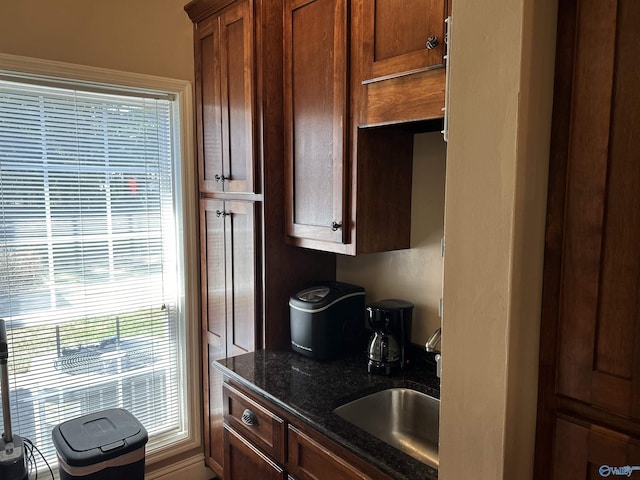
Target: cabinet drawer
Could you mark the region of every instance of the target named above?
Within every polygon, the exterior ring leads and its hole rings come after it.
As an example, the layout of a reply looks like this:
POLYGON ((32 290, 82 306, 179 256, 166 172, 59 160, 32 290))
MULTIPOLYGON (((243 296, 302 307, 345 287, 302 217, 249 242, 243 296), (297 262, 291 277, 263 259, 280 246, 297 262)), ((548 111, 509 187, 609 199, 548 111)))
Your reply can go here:
POLYGON ((266 480, 285 480, 285 474, 284 469, 273 461, 248 441, 241 435, 228 426, 224 426, 225 446, 225 474, 224 478, 228 480, 251 480, 255 479, 266 480))
POLYGON ((263 451, 282 465, 285 461, 285 421, 239 390, 225 382, 223 386, 224 417, 225 423, 239 432, 263 451))
POLYGON ((324 479, 339 480, 371 480, 368 476, 357 470, 347 462, 293 426, 289 425, 288 430, 288 470, 298 480, 320 480, 324 479))

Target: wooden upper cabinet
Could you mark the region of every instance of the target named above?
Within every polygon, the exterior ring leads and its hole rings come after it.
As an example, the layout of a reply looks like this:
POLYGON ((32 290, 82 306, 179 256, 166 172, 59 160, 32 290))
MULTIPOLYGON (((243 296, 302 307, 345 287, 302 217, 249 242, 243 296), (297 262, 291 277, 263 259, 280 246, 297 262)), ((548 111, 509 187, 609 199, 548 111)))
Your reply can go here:
POLYGON ((254 172, 255 168, 254 139, 254 85, 253 78, 254 50, 252 4, 249 0, 235 2, 221 12, 198 23, 196 31, 196 87, 198 126, 198 158, 200 191, 205 192, 228 192, 251 193, 255 192, 254 172))
POLYGON ((348 117, 347 104, 347 21, 346 0, 285 0, 284 39, 285 69, 285 165, 287 205, 286 214, 287 234, 293 237, 310 238, 327 242, 344 243, 347 239, 347 230, 341 227, 345 222, 347 146, 348 117))
POLYGON ((413 135, 411 131, 392 127, 380 129, 358 129, 351 111, 361 99, 358 88, 352 89, 349 43, 349 18, 354 17, 346 0, 286 0, 284 26, 285 181, 286 223, 287 242, 297 246, 351 255, 406 248, 410 246, 410 226, 413 135))
POLYGON ((215 176, 223 174, 222 159, 222 116, 220 94, 220 17, 213 17, 199 23, 196 32, 197 37, 195 61, 198 65, 196 67, 196 86, 198 129, 197 127, 199 191, 222 191, 222 184, 215 181, 215 176))
POLYGON ((366 40, 363 44, 363 82, 367 82, 395 77, 443 66, 445 50, 444 34, 445 0, 404 0, 400 3, 396 0, 361 0, 363 4, 362 17, 363 34, 366 40))
POLYGON ((356 97, 352 114, 358 126, 376 126, 436 119, 442 118, 445 94, 445 76, 446 32, 445 21, 450 9, 447 0, 352 0, 351 57, 352 90, 356 97))

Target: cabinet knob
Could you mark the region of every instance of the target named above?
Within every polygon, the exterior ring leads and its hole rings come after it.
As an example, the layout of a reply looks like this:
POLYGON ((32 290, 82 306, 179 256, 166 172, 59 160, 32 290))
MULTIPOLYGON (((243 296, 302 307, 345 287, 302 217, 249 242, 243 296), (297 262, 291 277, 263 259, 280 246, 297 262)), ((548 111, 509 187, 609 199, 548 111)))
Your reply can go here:
POLYGON ((433 35, 428 37, 426 44, 426 48, 430 50, 435 48, 437 47, 439 43, 437 35, 433 35))
POLYGON ((216 210, 216 216, 219 217, 225 217, 231 214, 229 213, 224 211, 216 210))
POLYGON ((216 174, 214 177, 215 181, 218 182, 223 182, 230 179, 229 178, 223 175, 216 174))
POLYGON ((342 224, 334 221, 333 223, 332 221, 331 227, 332 231, 337 231, 337 230, 342 228, 342 224))
POLYGON ((246 425, 251 426, 255 426, 260 425, 256 416, 251 410, 247 409, 245 409, 243 413, 241 418, 243 423, 246 425))

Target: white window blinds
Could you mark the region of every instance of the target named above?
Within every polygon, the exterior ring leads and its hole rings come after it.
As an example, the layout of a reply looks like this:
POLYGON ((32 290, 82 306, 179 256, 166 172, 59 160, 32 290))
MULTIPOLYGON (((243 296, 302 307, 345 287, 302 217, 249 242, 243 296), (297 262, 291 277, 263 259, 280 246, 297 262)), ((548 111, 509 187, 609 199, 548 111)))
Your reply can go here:
POLYGON ((60 422, 98 410, 115 407, 126 408, 142 422, 150 434, 150 448, 161 434, 183 432, 180 331, 180 317, 177 299, 176 211, 174 204, 172 129, 174 124, 172 100, 85 92, 0 81, 0 318, 4 318, 8 329, 11 407, 14 433, 31 440, 55 464, 55 451, 51 443, 51 429, 60 422))

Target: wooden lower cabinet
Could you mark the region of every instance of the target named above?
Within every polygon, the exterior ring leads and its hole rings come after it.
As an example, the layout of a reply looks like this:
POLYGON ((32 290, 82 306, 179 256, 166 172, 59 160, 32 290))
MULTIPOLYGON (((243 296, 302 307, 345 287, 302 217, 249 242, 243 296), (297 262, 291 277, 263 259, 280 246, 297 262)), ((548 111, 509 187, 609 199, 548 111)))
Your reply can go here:
POLYGON ((288 465, 290 473, 294 475, 297 480, 313 480, 320 479, 343 480, 369 480, 370 478, 357 470, 325 447, 292 425, 288 425, 288 465))
POLYGON ((286 413, 263 398, 259 398, 241 386, 226 381, 223 385, 224 437, 224 480, 282 479, 295 480, 390 480, 389 478, 358 459, 338 445, 314 430, 301 424, 297 420, 289 418, 286 413))
POLYGON ((251 480, 255 479, 274 480, 283 480, 286 478, 284 469, 259 450, 259 449, 232 428, 225 424, 224 434, 225 442, 225 473, 224 475, 225 479, 238 479, 251 480))
POLYGON ((207 435, 205 441, 209 463, 216 473, 220 473, 223 455, 222 428, 222 375, 212 366, 215 360, 255 350, 256 346, 256 294, 255 289, 257 262, 255 226, 257 206, 255 202, 202 199, 200 203, 201 246, 202 264, 201 272, 202 300, 202 315, 204 368, 205 408, 204 417, 207 435))
POLYGON ((225 383, 223 387, 224 422, 239 432, 253 444, 259 448, 276 461, 282 465, 285 461, 285 444, 286 426, 284 420, 239 390, 225 383))
POLYGON ((556 422, 556 442, 554 448, 553 479, 573 480, 596 479, 607 477, 627 477, 640 475, 640 441, 615 431, 568 417, 557 417, 556 422))

